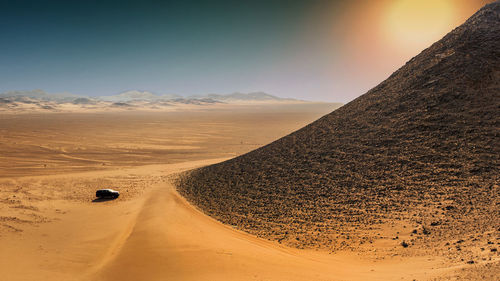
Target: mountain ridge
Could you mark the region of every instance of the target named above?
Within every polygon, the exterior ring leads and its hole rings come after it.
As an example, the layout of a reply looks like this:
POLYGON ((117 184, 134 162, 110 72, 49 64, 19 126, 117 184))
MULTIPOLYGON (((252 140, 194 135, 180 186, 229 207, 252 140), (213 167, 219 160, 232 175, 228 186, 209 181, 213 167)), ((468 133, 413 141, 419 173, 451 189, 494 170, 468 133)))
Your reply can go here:
POLYGON ((292 101, 297 100, 290 98, 282 98, 262 92, 257 92, 243 93, 237 92, 229 94, 214 94, 183 96, 175 94, 157 94, 147 91, 133 90, 122 92, 118 94, 105 96, 91 96, 79 95, 68 93, 48 93, 40 89, 34 89, 36 90, 20 91, 7 91, 0 94, 0 98, 28 98, 49 101, 66 102, 70 102, 80 98, 85 98, 91 100, 98 100, 114 102, 145 101, 151 101, 185 99, 211 99, 215 101, 282 101, 292 101))
MULTIPOLYGON (((206 213, 221 221, 253 234, 298 248, 327 248, 331 250, 348 249, 383 239, 372 230, 395 222, 404 223, 407 245, 424 248, 443 244, 470 234, 479 229, 500 238, 499 209, 499 194, 500 115, 500 2, 485 6, 465 22, 415 57, 377 86, 353 101, 297 131, 261 148, 222 163, 194 170, 181 176, 177 183, 179 192, 206 213)), ((396 245, 401 242, 396 239, 386 243, 396 245)), ((403 235, 398 231, 394 231, 394 237, 403 235)), ((458 255, 466 252, 451 251, 458 255)))
POLYGON ((198 106, 218 104, 278 103, 302 103, 306 101, 276 97, 262 92, 248 93, 236 93, 225 95, 211 94, 185 97, 173 94, 167 94, 159 95, 146 91, 140 91, 136 90, 123 92, 116 95, 96 97, 85 96, 68 93, 62 93, 52 94, 39 89, 28 91, 8 91, 0 94, 0 112, 33 112, 37 111, 46 112, 96 111, 109 109, 118 110, 171 110, 176 107, 181 106, 190 106, 194 105, 198 106))

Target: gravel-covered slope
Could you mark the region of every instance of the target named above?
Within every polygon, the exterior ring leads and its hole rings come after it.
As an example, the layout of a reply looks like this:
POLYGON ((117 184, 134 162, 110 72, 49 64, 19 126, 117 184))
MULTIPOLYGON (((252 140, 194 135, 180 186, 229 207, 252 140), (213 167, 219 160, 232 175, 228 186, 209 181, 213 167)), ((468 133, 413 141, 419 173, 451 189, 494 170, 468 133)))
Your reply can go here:
POLYGON ((224 222, 251 233, 298 247, 315 247, 344 248, 357 243, 362 244, 375 238, 360 234, 390 221, 407 221, 420 226, 412 239, 419 235, 429 239, 454 239, 470 233, 488 233, 498 236, 500 225, 499 179, 500 129, 500 2, 485 6, 462 25, 412 59, 379 85, 357 99, 297 131, 266 146, 231 160, 192 171, 178 179, 178 190, 190 201, 207 213, 224 222))

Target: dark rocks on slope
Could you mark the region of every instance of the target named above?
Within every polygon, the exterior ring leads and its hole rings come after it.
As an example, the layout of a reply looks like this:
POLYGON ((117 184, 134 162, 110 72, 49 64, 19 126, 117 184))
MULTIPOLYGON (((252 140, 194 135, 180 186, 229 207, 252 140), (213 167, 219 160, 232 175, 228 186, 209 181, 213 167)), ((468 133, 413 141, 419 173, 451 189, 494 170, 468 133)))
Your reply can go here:
POLYGON ((290 244, 297 246, 321 246, 329 241, 328 236, 355 228, 375 225, 396 215, 411 219, 410 214, 417 214, 432 221, 430 209, 446 201, 455 207, 446 211, 442 228, 449 226, 449 233, 471 229, 499 229, 499 201, 498 194, 500 141, 500 3, 496 2, 484 7, 462 25, 412 59, 379 85, 357 99, 297 131, 266 146, 231 160, 192 171, 179 179, 178 190, 189 200, 215 218, 249 232, 272 239, 280 240, 285 232, 306 237, 290 244), (460 227, 449 225, 456 220, 460 221, 460 227), (429 210, 426 215, 419 210, 429 210))

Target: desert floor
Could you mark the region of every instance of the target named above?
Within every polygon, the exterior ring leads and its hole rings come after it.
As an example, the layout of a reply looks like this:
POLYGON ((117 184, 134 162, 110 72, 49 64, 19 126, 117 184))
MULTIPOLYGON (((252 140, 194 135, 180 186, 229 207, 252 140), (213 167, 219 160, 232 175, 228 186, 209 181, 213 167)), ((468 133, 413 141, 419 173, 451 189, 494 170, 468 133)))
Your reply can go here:
MULTIPOLYGON (((0 115, 0 280, 430 280, 441 278, 454 280, 467 274, 467 264, 455 265, 433 255, 395 255, 381 259, 373 253, 351 251, 331 253, 314 250, 298 250, 252 236, 222 224, 203 214, 184 200, 170 184, 176 173, 225 160, 264 145, 301 127, 334 109, 331 104, 295 104, 291 105, 272 105, 234 106, 212 110, 208 108, 186 112, 153 113, 149 112, 24 114, 0 115), (95 201, 94 192, 100 188, 113 188, 122 192, 119 200, 95 201)), ((473 273, 488 272, 487 268, 473 273)))

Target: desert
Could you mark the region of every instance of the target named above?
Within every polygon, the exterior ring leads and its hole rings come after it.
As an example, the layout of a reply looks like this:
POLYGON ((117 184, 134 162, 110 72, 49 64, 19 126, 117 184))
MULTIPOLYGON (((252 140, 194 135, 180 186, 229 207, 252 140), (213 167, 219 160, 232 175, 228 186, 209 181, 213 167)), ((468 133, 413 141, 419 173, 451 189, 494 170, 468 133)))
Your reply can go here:
POLYGON ((0 281, 115 281, 252 280, 281 281, 391 280, 436 281, 467 280, 497 281, 500 273, 500 1, 383 1, 376 1, 274 1, 238 3, 231 1, 197 1, 98 3, 21 2, 2 5, 0 16, 5 24, 0 28, 11 43, 2 45, 0 71, 0 281))
POLYGON ((487 260, 471 266, 459 260, 472 256, 454 254, 452 259, 436 256, 433 251, 400 247, 401 240, 410 238, 414 225, 405 225, 396 220, 393 226, 368 231, 358 230, 365 235, 384 236, 368 246, 350 244, 350 248, 335 251, 310 248, 302 250, 246 233, 212 219, 192 205, 177 192, 173 184, 181 172, 223 161, 256 148, 299 128, 336 108, 337 104, 293 104, 289 105, 232 106, 226 110, 200 110, 192 112, 158 112, 65 113, 2 115, 2 164, 1 187, 0 269, 4 280, 401 280, 448 280, 436 278, 442 276, 465 276, 459 272, 474 269, 470 276, 496 276, 497 253, 491 251, 498 246, 493 233, 483 233, 480 242, 465 241, 463 245, 469 253, 474 250, 487 260), (122 193, 118 200, 93 203, 95 190, 102 187, 118 188, 122 193), (399 235, 400 240, 393 240, 393 235, 399 235), (479 245, 487 249, 480 252, 479 245))
POLYGON ((491 276, 498 276, 497 248, 500 239, 499 210, 499 146, 498 132, 500 92, 499 84, 500 4, 496 2, 485 6, 460 26, 410 60, 388 78, 363 95, 316 121, 268 145, 226 161, 184 173, 177 182, 180 193, 207 213, 221 221, 247 232, 294 248, 317 249, 333 252, 348 250, 355 252, 368 252, 381 259, 391 256, 431 254, 453 262, 493 267, 487 270, 491 276))
MULTIPOLYGON (((252 260, 267 251, 279 261, 287 250, 279 250, 277 254, 265 248, 273 246, 207 218, 176 193, 170 182, 173 176, 183 171, 221 161, 252 150, 303 126, 340 105, 324 103, 291 104, 229 105, 223 108, 200 108, 191 111, 167 112, 136 111, 130 112, 5 114, 1 115, 2 139, 1 198, 0 261, 3 280, 139 280, 138 274, 149 272, 147 280, 166 280, 165 267, 179 270, 170 280, 188 279, 199 280, 206 272, 202 271, 189 273, 192 264, 199 264, 218 256, 230 257, 233 250, 245 254, 242 260, 252 260), (134 243, 128 244, 129 238, 145 239, 155 234, 163 248, 159 254, 162 258, 146 251, 134 243), (93 202, 95 190, 103 187, 112 187, 121 190, 119 201, 93 202), (128 253, 139 270, 134 273, 126 270, 130 265, 115 257, 122 251, 122 247, 133 249, 128 253), (252 249, 253 242, 264 245, 255 252, 245 253, 245 249, 252 249), (227 237, 236 241, 233 249, 224 246, 227 237), (183 223, 194 218, 202 219, 183 229, 183 223), (143 226, 147 229, 145 236, 132 234, 143 226), (162 226, 159 234, 155 221, 159 218, 162 226), (208 230, 195 226, 199 223, 207 224, 208 230), (198 241, 206 230, 209 238, 198 241), (178 255, 187 253, 184 263, 178 255), (170 242, 166 244, 171 239, 179 239, 178 243, 170 242), (207 246, 209 255, 202 255, 207 246), (251 242, 239 243, 240 238, 251 242)), ((218 278, 238 277, 239 269, 228 275, 216 267, 211 268, 218 278)), ((246 269, 249 279, 253 278, 257 269, 246 269)), ((220 263, 230 267, 233 262, 222 259, 220 263)))
MULTIPOLYGON (((173 112, 44 113, 1 116, 2 138, 2 164, 1 187, 0 270, 4 280, 364 280, 398 280, 402 278, 424 280, 457 270, 450 266, 450 261, 413 249, 387 257, 360 246, 333 253, 312 248, 302 250, 255 236, 214 220, 192 205, 177 192, 174 184, 178 175, 186 171, 226 160, 264 145, 307 124, 339 106, 339 104, 232 105, 226 109, 173 112), (93 203, 95 190, 103 187, 111 187, 121 190, 120 199, 93 203)), ((490 263, 495 260, 496 254, 489 250, 497 245, 490 245, 483 255, 493 260, 481 265, 482 272, 490 272, 490 263)), ((393 228, 376 230, 384 235, 392 235, 393 228)), ((399 225, 402 239, 411 230, 399 225)), ((388 248, 382 240, 378 251, 388 248)), ((459 268, 467 270, 469 265, 459 263, 459 268)), ((388 245, 398 247, 399 240, 388 245)))

